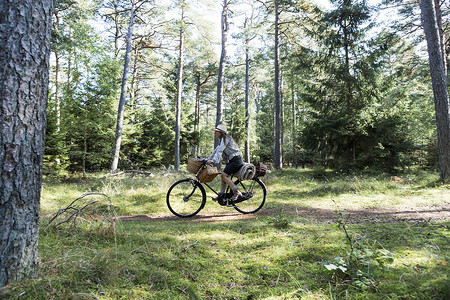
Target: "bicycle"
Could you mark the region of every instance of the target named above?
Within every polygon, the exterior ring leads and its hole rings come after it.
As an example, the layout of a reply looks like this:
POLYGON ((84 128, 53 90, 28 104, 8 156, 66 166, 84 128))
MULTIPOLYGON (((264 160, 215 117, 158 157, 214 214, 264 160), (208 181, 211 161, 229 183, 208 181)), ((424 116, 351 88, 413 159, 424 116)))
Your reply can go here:
POLYGON ((194 178, 188 178, 177 181, 170 187, 167 193, 166 200, 167 205, 170 211, 175 215, 182 218, 190 217, 194 216, 202 210, 206 203, 206 191, 203 184, 216 194, 218 198, 217 203, 222 206, 231 207, 235 208, 239 213, 246 214, 255 213, 261 209, 265 203, 267 192, 265 184, 256 176, 249 180, 242 181, 237 179, 233 182, 238 186, 242 194, 236 201, 231 200, 233 193, 228 185, 224 193, 219 193, 206 182, 201 183, 198 177, 199 173, 206 167, 206 159, 202 164, 201 168, 194 178))

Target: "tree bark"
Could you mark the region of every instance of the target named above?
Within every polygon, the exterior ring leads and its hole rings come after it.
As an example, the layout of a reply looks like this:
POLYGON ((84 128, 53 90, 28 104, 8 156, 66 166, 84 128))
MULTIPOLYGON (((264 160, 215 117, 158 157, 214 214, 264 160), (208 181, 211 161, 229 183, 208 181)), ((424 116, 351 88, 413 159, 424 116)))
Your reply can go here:
MULTIPOLYGON (((59 96, 60 68, 60 58, 58 50, 55 50, 55 102, 56 124, 56 132, 58 136, 58 140, 59 140, 61 131, 61 101, 59 96)), ((61 164, 60 155, 58 155, 56 159, 56 163, 59 167, 61 164)))
POLYGON ((88 137, 87 133, 88 117, 88 111, 86 107, 84 107, 84 117, 83 136, 83 145, 82 164, 82 168, 83 178, 87 178, 86 168, 87 150, 87 141, 88 137))
POLYGON ((120 46, 119 48, 120 29, 120 25, 118 7, 117 1, 113 1, 114 13, 115 11, 114 18, 114 23, 115 27, 114 42, 115 49, 114 50, 115 58, 117 59, 119 56, 120 46))
POLYGON ((131 124, 135 124, 136 120, 136 109, 138 93, 139 82, 138 73, 138 63, 140 56, 140 49, 139 45, 136 45, 134 51, 134 56, 132 70, 131 75, 131 79, 129 91, 129 97, 130 101, 129 105, 131 113, 130 120, 131 124))
MULTIPOLYGON (((54 93, 55 101, 56 123, 57 130, 56 130, 59 134, 60 130, 60 123, 61 119, 60 110, 59 86, 60 76, 60 58, 58 46, 55 46, 54 52, 55 56, 55 95, 54 93)), ((60 22, 60 18, 58 12, 54 12, 54 19, 53 30, 57 31, 59 30, 60 22)))
MULTIPOLYGON (((216 126, 223 122, 223 86, 226 54, 227 36, 229 28, 228 19, 228 0, 223 0, 223 6, 221 18, 221 33, 222 39, 221 44, 222 48, 221 49, 221 53, 219 65, 217 87, 217 103, 216 122, 216 126)), ((215 138, 215 147, 217 147, 219 143, 219 139, 215 138)))
POLYGON ((56 49, 55 52, 55 96, 54 94, 55 99, 55 103, 56 121, 57 130, 58 134, 60 132, 61 118, 61 111, 60 107, 61 105, 59 95, 59 81, 60 74, 59 76, 60 70, 60 60, 59 53, 56 49))
MULTIPOLYGON (((194 134, 195 133, 196 133, 198 137, 200 133, 200 125, 199 127, 200 121, 200 100, 201 90, 200 75, 200 71, 198 74, 194 74, 194 76, 196 83, 195 104, 194 134)), ((194 157, 198 157, 199 148, 199 144, 197 141, 194 145, 194 147, 193 151, 194 157)))
MULTIPOLYGON (((351 109, 352 101, 352 88, 351 84, 349 80, 351 76, 350 73, 350 45, 348 29, 349 25, 348 24, 348 18, 349 16, 345 14, 342 14, 341 17, 340 25, 343 31, 343 44, 345 55, 345 66, 346 70, 345 70, 347 78, 346 81, 347 89, 345 97, 346 97, 347 105, 347 110, 351 109)), ((350 0, 345 0, 343 4, 344 7, 351 7, 352 4, 350 0)))
POLYGON ((48 97, 50 34, 52 23, 52 0, 33 1, 29 0, 17 0, 15 1, 0 1, 0 159, 0 289, 8 284, 26 279, 34 274, 37 262, 37 252, 40 211, 40 197, 46 121, 46 112, 48 97))
POLYGON ((250 138, 250 87, 251 87, 250 82, 250 41, 254 39, 257 35, 250 35, 250 29, 253 23, 254 17, 254 10, 252 9, 250 16, 246 16, 244 21, 245 43, 245 64, 246 68, 245 75, 245 99, 246 121, 246 132, 245 155, 245 160, 249 163, 251 159, 250 138))
POLYGON ((440 0, 434 0, 435 6, 436 19, 438 28, 440 46, 443 58, 444 66, 444 71, 447 76, 447 59, 445 47, 445 36, 443 26, 442 18, 442 14, 440 6, 440 0))
POLYGON ((181 20, 179 36, 179 57, 178 62, 177 85, 176 110, 176 116, 175 139, 175 156, 174 167, 175 171, 179 171, 180 165, 180 137, 181 129, 180 131, 181 123, 181 106, 182 90, 183 68, 183 50, 184 44, 183 46, 184 38, 184 8, 181 4, 181 20))
POLYGON ((117 170, 120 152, 122 134, 123 126, 124 114, 126 98, 126 93, 129 70, 129 66, 132 46, 132 38, 134 22, 135 12, 135 3, 133 0, 131 9, 130 18, 127 36, 126 41, 126 47, 123 76, 122 79, 121 92, 118 109, 114 150, 112 163, 111 166, 111 173, 114 174, 117 170))
MULTIPOLYGON (((297 116, 296 112, 297 108, 296 107, 296 99, 295 80, 293 79, 291 83, 291 87, 292 107, 292 146, 293 156, 292 163, 294 168, 297 168, 297 149, 296 138, 297 116)), ((291 73, 292 78, 295 78, 293 73, 292 75, 291 73)))
POLYGON ((440 15, 439 7, 436 7, 434 0, 421 0, 421 7, 422 20, 426 37, 428 49, 430 70, 434 97, 436 116, 438 143, 438 149, 440 173, 440 180, 445 181, 450 180, 450 115, 449 98, 446 74, 444 65, 445 61, 445 55, 442 51, 438 24, 436 14, 437 10, 440 15))
POLYGON ((274 142, 273 159, 274 169, 282 169, 281 134, 281 110, 280 87, 280 80, 279 57, 279 9, 278 0, 275 0, 275 49, 274 68, 275 72, 274 87, 274 97, 275 101, 274 103, 275 107, 274 116, 274 142))
POLYGON ((250 96, 250 69, 249 46, 249 40, 250 39, 246 38, 246 49, 245 47, 246 55, 245 62, 246 66, 245 79, 245 99, 246 121, 246 133, 245 154, 245 160, 246 162, 250 162, 250 102, 249 104, 250 96))

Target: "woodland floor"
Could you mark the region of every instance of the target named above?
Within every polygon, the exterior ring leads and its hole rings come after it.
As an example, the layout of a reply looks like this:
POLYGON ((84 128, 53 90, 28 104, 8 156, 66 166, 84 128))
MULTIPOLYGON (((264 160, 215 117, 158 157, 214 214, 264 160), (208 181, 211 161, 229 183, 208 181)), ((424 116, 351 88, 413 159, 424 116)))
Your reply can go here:
MULTIPOLYGON (((361 209, 345 209, 345 219, 347 223, 381 223, 411 221, 419 222, 426 221, 450 221, 450 201, 445 203, 422 206, 400 206, 384 207, 361 209)), ((266 209, 263 207, 258 213, 245 215, 231 209, 227 212, 205 213, 200 212, 199 215, 186 219, 181 219, 175 216, 169 215, 160 215, 156 216, 144 215, 139 215, 120 217, 119 219, 124 222, 132 221, 149 222, 159 222, 179 220, 188 220, 198 222, 218 222, 238 220, 255 218, 259 216, 275 216, 280 214, 280 209, 266 209)), ((315 222, 330 223, 336 223, 341 216, 337 214, 335 209, 319 208, 310 208, 292 205, 283 209, 283 214, 289 216, 297 216, 300 218, 315 222)))

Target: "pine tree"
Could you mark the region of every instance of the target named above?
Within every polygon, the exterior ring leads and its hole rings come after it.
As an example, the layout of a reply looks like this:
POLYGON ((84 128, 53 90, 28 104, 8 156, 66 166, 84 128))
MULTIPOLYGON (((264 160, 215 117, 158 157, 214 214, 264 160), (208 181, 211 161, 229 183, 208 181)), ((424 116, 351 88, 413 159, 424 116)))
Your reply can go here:
POLYGON ((46 119, 46 111, 48 95, 50 40, 52 9, 53 1, 47 0, 39 1, 19 0, 14 2, 0 1, 0 14, 2 18, 0 29, 0 83, 2 92, 0 98, 0 233, 0 289, 10 283, 22 281, 34 275, 37 265, 37 259, 40 210, 40 202, 46 119))
POLYGON ((438 146, 440 173, 440 180, 445 181, 450 180, 450 113, 449 96, 447 83, 446 64, 445 54, 442 43, 442 32, 439 27, 440 8, 436 4, 434 0, 422 0, 421 3, 422 18, 427 41, 431 76, 435 104, 438 141, 438 146))

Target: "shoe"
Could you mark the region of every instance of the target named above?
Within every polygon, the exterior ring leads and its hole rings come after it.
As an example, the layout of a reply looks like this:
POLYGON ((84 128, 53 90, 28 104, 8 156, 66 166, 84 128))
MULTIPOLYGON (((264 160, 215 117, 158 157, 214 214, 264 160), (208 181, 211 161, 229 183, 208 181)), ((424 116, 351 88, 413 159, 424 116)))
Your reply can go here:
POLYGON ((220 200, 221 198, 222 200, 223 194, 224 193, 219 193, 216 197, 212 197, 212 200, 216 202, 220 200))
POLYGON ((242 194, 237 188, 234 192, 233 196, 229 199, 232 201, 233 201, 237 200, 241 195, 242 197, 242 194))

